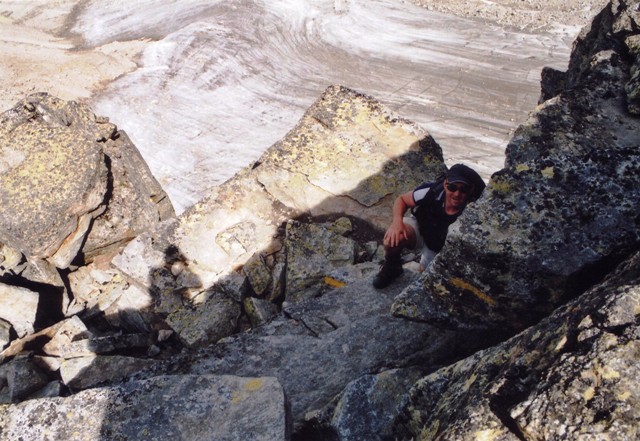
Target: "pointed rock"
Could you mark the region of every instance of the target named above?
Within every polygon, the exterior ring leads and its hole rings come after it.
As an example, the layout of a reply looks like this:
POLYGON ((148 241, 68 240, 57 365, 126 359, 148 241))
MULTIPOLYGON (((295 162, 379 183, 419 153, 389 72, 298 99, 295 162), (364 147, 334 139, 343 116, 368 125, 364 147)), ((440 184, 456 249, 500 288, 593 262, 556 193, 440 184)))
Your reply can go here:
POLYGON ((409 439, 426 436, 430 439, 452 440, 473 439, 483 437, 507 440, 538 439, 637 439, 640 416, 640 366, 637 361, 640 348, 640 326, 637 318, 640 308, 640 255, 636 254, 604 282, 556 311, 536 325, 495 347, 482 351, 424 377, 413 386, 408 401, 397 422, 394 434, 398 439, 409 439))

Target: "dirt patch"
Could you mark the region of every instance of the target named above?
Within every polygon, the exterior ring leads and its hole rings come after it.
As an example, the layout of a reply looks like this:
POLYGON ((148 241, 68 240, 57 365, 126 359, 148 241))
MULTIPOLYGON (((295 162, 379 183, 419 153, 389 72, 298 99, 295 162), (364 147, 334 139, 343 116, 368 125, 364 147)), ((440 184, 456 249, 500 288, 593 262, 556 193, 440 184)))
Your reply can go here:
POLYGON ((450 1, 433 0, 407 0, 429 10, 455 15, 460 17, 475 18, 496 23, 501 26, 511 27, 529 31, 542 32, 562 32, 567 27, 582 27, 589 23, 593 18, 610 1, 606 0, 581 0, 577 1, 555 0, 457 0, 450 1))

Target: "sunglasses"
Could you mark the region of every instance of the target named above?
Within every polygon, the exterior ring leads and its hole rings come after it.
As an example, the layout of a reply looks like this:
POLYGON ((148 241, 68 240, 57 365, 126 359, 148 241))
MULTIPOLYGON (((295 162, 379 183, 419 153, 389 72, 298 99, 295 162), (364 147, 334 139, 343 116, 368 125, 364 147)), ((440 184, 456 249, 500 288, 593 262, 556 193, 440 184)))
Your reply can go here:
POLYGON ((448 183, 446 186, 447 190, 448 190, 453 193, 459 191, 464 194, 468 193, 471 189, 470 185, 460 184, 448 183))

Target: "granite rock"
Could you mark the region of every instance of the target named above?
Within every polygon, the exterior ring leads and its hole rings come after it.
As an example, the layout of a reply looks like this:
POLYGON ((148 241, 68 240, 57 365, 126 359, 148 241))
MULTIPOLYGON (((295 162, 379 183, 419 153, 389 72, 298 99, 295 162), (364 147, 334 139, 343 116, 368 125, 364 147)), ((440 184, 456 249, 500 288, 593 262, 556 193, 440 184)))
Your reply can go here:
POLYGON ((556 311, 536 325, 495 347, 482 351, 424 377, 413 386, 406 406, 397 421, 394 431, 396 439, 454 440, 469 439, 479 435, 495 440, 550 439, 603 439, 632 440, 638 437, 640 388, 638 380, 640 373, 637 360, 640 349, 638 318, 640 311, 640 255, 634 255, 602 283, 556 311))
POLYGON ((90 389, 65 398, 44 398, 27 401, 15 406, 0 406, 0 425, 3 439, 31 441, 57 439, 95 441, 107 439, 141 439, 158 440, 175 439, 268 441, 289 439, 289 423, 285 396, 279 383, 274 378, 242 378, 231 376, 161 376, 145 380, 129 382, 120 386, 90 389))

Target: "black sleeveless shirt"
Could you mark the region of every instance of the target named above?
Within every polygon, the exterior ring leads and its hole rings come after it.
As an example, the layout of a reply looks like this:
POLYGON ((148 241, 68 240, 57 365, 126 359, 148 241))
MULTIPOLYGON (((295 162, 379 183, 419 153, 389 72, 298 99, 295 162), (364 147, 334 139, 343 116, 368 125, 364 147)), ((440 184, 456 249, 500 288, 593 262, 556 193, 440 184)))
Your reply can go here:
POLYGON ((413 193, 413 197, 416 205, 411 211, 417 220, 421 237, 422 236, 427 247, 435 252, 439 252, 444 245, 448 232, 449 225, 455 222, 459 216, 461 212, 454 215, 448 215, 445 211, 445 192, 443 182, 437 183, 425 183, 416 188, 413 193), (424 189, 428 189, 425 195, 424 189))

